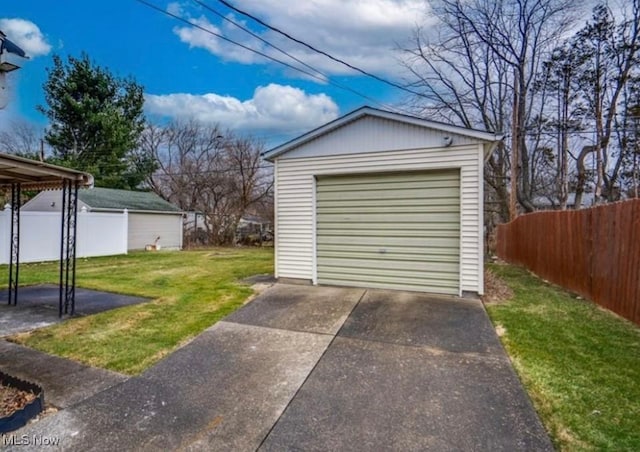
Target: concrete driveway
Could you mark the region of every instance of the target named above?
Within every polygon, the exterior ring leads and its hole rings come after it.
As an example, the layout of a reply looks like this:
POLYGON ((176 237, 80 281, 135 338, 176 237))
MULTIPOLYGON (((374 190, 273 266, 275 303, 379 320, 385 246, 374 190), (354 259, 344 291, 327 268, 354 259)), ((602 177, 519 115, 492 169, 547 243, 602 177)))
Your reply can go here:
POLYGON ((504 352, 480 302, 390 291, 300 286, 278 284, 141 375, 126 380, 15 433, 21 435, 59 438, 61 450, 266 450, 552 450, 552 446, 504 352))

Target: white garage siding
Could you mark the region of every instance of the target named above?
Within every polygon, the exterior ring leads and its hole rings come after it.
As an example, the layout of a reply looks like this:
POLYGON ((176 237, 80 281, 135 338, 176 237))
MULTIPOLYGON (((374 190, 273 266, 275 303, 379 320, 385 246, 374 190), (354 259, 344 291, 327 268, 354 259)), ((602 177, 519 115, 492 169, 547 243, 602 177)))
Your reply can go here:
POLYGON ((276 187, 276 273, 277 277, 310 279, 317 283, 315 235, 315 176, 345 174, 427 170, 436 169, 459 169, 461 182, 460 269, 460 291, 483 293, 482 275, 482 212, 481 208, 482 184, 480 180, 483 150, 482 143, 444 148, 420 149, 295 158, 296 151, 281 156, 275 160, 276 187))
POLYGON ((170 214, 136 213, 129 212, 128 217, 128 250, 135 250, 144 249, 146 245, 153 244, 158 236, 160 238, 159 243, 162 249, 182 249, 182 243, 183 223, 181 214, 170 214))

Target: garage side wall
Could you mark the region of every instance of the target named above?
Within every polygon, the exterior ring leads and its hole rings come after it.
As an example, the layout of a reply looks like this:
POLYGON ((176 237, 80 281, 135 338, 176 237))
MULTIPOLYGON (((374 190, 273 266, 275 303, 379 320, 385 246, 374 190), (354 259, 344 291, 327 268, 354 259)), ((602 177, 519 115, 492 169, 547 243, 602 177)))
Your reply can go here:
POLYGON ((276 221, 276 277, 315 280, 315 176, 328 175, 459 168, 461 180, 461 240, 460 271, 461 291, 482 293, 482 242, 481 193, 477 187, 481 187, 482 161, 480 148, 478 144, 440 148, 392 151, 313 157, 288 158, 284 155, 278 159, 275 168, 277 184, 276 221))
POLYGON ((181 214, 165 214, 133 213, 128 213, 128 250, 135 250, 144 249, 146 245, 153 244, 157 237, 160 237, 159 243, 162 249, 182 249, 182 244, 183 222, 181 214))

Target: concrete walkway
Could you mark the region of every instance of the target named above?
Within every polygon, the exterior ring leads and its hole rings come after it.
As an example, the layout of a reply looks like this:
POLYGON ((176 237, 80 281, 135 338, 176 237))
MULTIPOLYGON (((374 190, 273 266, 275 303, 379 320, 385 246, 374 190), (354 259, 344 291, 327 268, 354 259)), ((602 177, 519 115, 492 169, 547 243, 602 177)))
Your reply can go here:
POLYGON ((215 325, 140 376, 116 384, 15 433, 22 436, 59 439, 61 450, 438 450, 552 450, 551 445, 499 342, 479 301, 441 299, 402 292, 285 285, 276 285, 235 313, 215 325))

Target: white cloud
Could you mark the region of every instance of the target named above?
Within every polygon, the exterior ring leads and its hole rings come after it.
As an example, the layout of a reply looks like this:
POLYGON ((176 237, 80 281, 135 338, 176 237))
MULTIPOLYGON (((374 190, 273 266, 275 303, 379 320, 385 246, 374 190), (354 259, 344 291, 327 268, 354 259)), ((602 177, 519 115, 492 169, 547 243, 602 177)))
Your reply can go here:
MULTIPOLYGON (((397 62, 398 54, 397 47, 408 41, 416 25, 432 19, 427 19, 428 5, 423 0, 310 0, 303 2, 284 2, 280 0, 237 0, 234 4, 239 8, 252 13, 266 22, 334 56, 366 70, 380 74, 395 75, 401 70, 397 62)), ((172 3, 170 7, 172 11, 179 11, 180 15, 203 27, 267 54, 295 65, 299 65, 257 39, 247 34, 228 22, 219 20, 215 15, 204 9, 193 10, 190 16, 188 5, 172 3)), ((202 48, 225 60, 249 64, 266 64, 267 60, 257 55, 202 31, 189 26, 176 26, 173 32, 192 47, 202 48)), ((258 26, 238 15, 228 15, 229 19, 240 22, 260 36, 309 64, 331 75, 356 74, 352 70, 285 38, 277 33, 258 26)))
POLYGON ((51 45, 47 42, 46 38, 36 24, 28 20, 17 18, 0 18, 0 29, 6 34, 9 39, 25 51, 27 55, 32 58, 40 56, 47 55, 51 50, 51 45))
POLYGON ((316 127, 334 119, 338 116, 338 107, 330 97, 324 94, 307 94, 302 90, 294 87, 275 84, 257 87, 252 98, 244 101, 233 97, 211 93, 199 95, 183 93, 161 95, 147 94, 145 98, 145 110, 151 115, 167 118, 184 119, 194 119, 205 122, 218 123, 224 127, 253 133, 266 131, 286 134, 316 127))

